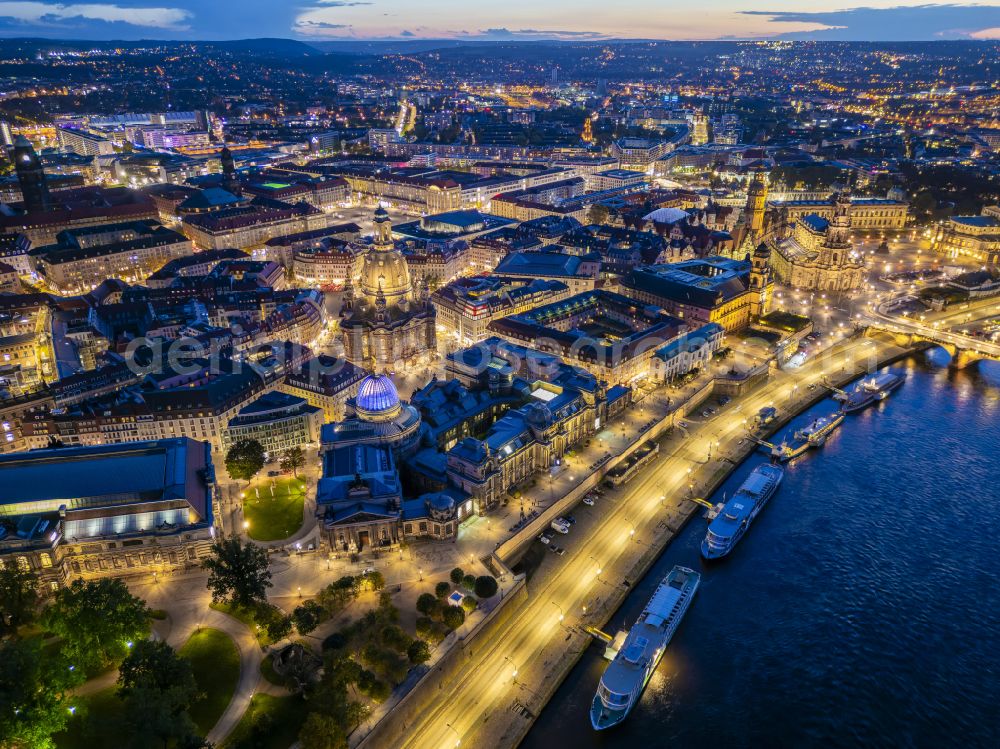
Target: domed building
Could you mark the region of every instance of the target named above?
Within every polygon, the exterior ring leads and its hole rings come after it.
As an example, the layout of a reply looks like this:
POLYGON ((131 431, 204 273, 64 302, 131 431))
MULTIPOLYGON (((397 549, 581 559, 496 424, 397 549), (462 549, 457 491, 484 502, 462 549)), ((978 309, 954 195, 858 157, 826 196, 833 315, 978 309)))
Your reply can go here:
POLYGON ((321 457, 323 473, 317 484, 316 513, 326 540, 332 550, 354 552, 370 547, 383 548, 397 545, 401 537, 402 488, 397 469, 397 459, 415 450, 420 436, 420 413, 412 406, 401 402, 393 382, 386 375, 368 375, 359 385, 358 395, 347 403, 348 418, 343 421, 325 424, 321 431, 321 457))
POLYGON ((412 366, 436 355, 435 312, 430 300, 429 290, 425 282, 417 292, 412 282, 406 260, 393 242, 391 221, 383 207, 375 212, 375 233, 372 243, 363 250, 360 276, 356 287, 349 282, 345 290, 340 323, 346 359, 352 363, 376 372, 393 371, 404 366, 412 366))
POLYGON ((322 428, 321 436, 322 452, 339 447, 361 444, 379 444, 388 446, 396 456, 410 454, 416 446, 420 436, 421 417, 419 411, 411 405, 402 403, 391 379, 385 375, 370 375, 360 382, 357 396, 346 403, 347 418, 342 421, 325 424, 322 428))
POLYGON ((852 227, 851 218, 852 204, 850 196, 845 193, 834 197, 832 218, 828 219, 812 214, 804 216, 795 222, 790 236, 769 241, 772 251, 770 260, 777 279, 783 283, 800 289, 830 292, 846 292, 858 289, 863 285, 866 268, 865 256, 854 247, 851 237, 852 227))

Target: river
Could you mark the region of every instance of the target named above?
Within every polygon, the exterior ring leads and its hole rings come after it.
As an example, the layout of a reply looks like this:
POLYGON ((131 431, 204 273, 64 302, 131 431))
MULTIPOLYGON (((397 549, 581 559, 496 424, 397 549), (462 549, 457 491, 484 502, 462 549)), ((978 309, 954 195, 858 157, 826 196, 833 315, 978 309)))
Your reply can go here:
MULTIPOLYGON (((989 362, 961 372, 949 371, 942 351, 932 351, 896 364, 907 372, 907 381, 882 404, 849 417, 827 444, 792 463, 778 492, 728 559, 705 567, 698 553, 706 522, 693 518, 604 628, 611 633, 632 624, 662 577, 677 563, 703 572, 699 593, 635 710, 622 726, 598 734, 591 729, 587 712, 605 663, 596 644, 588 650, 548 704, 521 746, 526 749, 589 748, 872 746, 915 747, 999 747, 1000 736, 1000 365, 989 362)), ((712 500, 729 497, 764 455, 757 455, 740 466, 712 500)), ((777 438, 838 406, 828 399, 793 421, 777 438)))

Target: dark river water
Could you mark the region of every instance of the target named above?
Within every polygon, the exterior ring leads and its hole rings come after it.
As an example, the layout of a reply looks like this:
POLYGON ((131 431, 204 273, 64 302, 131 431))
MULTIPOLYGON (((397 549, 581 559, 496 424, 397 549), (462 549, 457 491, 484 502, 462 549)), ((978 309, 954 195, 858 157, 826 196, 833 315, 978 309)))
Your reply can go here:
MULTIPOLYGON (((541 715, 522 745, 528 749, 686 747, 1000 747, 1000 365, 989 362, 959 373, 942 366, 942 352, 931 352, 894 365, 907 371, 907 381, 883 403, 848 418, 826 445, 789 465, 782 486, 729 557, 706 568, 698 553, 706 521, 693 519, 605 627, 609 632, 632 625, 661 578, 677 563, 703 571, 697 596, 641 699, 624 725, 598 734, 591 729, 587 712, 605 663, 596 644, 589 649, 541 715)), ((752 468, 767 457, 758 454, 738 468, 713 501, 732 494, 752 468)), ((788 426, 788 432, 837 406, 828 399, 788 426)))

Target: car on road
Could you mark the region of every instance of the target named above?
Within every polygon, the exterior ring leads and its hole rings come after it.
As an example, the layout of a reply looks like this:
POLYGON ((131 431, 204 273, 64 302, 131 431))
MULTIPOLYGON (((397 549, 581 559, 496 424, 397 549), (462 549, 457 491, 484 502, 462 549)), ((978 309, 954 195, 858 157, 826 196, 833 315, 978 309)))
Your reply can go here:
POLYGON ((594 506, 596 504, 595 503, 594 499, 590 496, 585 496, 582 501, 584 505, 590 506, 594 506))
POLYGON ((719 402, 720 406, 724 406, 728 404, 731 400, 731 396, 725 396, 725 395, 719 398, 719 402))
POLYGON ((374 573, 376 571, 374 567, 367 567, 363 570, 362 575, 366 575, 374 573))
POLYGON ((816 383, 810 383, 807 387, 807 389, 811 391, 816 389, 817 385, 816 383))
POLYGON ((687 429, 689 424, 685 421, 681 421, 677 423, 680 428, 687 429))

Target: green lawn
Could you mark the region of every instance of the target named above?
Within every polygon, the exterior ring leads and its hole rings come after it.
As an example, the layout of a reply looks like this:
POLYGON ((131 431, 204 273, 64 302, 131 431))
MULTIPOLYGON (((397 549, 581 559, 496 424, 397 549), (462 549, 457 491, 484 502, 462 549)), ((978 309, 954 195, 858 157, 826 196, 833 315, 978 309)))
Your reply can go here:
POLYGON ((251 704, 231 734, 222 745, 222 749, 230 749, 253 736, 254 740, 252 744, 256 749, 287 749, 297 740, 298 732, 307 714, 307 703, 298 695, 279 697, 266 694, 257 694, 252 697, 251 704))
POLYGON ((205 735, 214 727, 231 700, 239 678, 240 660, 238 651, 230 636, 218 629, 202 628, 194 633, 178 652, 191 662, 195 678, 202 696, 192 704, 189 712, 201 735, 205 735))
POLYGON ((53 735, 52 739, 58 749, 90 749, 94 747, 109 747, 119 745, 122 735, 123 704, 117 696, 117 686, 112 686, 104 690, 70 701, 75 708, 75 715, 68 721, 66 731, 53 735))
POLYGON ((248 535, 255 540, 262 541, 281 540, 294 534, 302 525, 303 508, 305 496, 303 480, 286 477, 264 478, 257 480, 245 491, 244 506, 244 518, 249 523, 248 535))
MULTIPOLYGON (((211 602, 208 607, 228 615, 236 619, 245 625, 256 638, 261 648, 265 648, 273 644, 266 630, 263 626, 258 626, 257 616, 254 611, 232 605, 232 604, 221 602, 211 602)), ((270 604, 265 604, 271 609, 280 612, 277 608, 270 604)))

